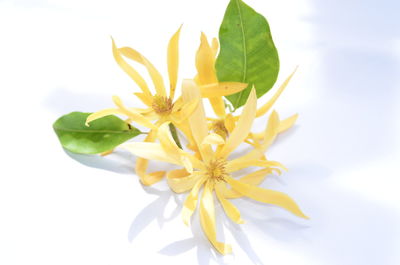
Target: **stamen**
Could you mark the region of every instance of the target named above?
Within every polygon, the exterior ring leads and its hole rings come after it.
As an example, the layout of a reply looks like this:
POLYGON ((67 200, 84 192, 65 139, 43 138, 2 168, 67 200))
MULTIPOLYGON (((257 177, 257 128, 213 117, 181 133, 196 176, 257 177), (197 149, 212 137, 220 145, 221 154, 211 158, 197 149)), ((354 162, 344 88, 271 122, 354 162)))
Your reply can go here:
POLYGON ((153 98, 153 100, 152 107, 155 112, 160 115, 167 115, 171 113, 174 104, 172 103, 172 99, 164 96, 155 95, 153 98))
POLYGON ((212 129, 215 133, 219 135, 225 139, 226 139, 229 134, 229 133, 226 127, 225 126, 224 120, 217 120, 212 123, 212 129))
POLYGON ((216 160, 211 160, 206 168, 206 175, 210 178, 216 181, 225 181, 225 177, 229 176, 228 175, 228 173, 226 171, 226 161, 222 159, 214 159, 216 160))

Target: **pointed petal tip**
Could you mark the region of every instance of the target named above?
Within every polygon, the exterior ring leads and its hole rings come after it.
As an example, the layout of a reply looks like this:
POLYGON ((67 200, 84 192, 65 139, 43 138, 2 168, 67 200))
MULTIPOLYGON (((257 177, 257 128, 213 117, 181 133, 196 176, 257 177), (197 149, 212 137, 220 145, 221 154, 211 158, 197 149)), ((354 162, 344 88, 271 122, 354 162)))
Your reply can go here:
POLYGON ((116 44, 114 39, 110 34, 110 36, 112 43, 113 48, 116 48, 116 44))
POLYGON ((207 38, 206 34, 202 31, 201 32, 201 38, 200 38, 203 43, 203 41, 207 42, 207 38))
POLYGON ((309 217, 303 213, 300 214, 302 215, 298 215, 302 218, 308 220, 310 220, 310 217, 309 217))

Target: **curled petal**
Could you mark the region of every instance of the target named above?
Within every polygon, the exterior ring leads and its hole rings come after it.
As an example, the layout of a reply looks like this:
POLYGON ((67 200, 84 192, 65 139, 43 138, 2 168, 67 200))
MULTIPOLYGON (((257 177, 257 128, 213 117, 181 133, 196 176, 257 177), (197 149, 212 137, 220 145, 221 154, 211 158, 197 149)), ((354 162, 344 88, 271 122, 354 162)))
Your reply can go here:
MULTIPOLYGON (((138 175, 142 184, 147 186, 155 183, 159 181, 164 177, 165 173, 165 171, 159 171, 148 173, 147 174, 147 169, 149 161, 150 160, 142 158, 138 157, 136 162, 135 169, 136 174, 138 175)), ((144 141, 147 142, 154 142, 154 141, 156 137, 156 132, 152 129, 147 136, 144 141)))
POLYGON ((213 188, 211 183, 207 182, 203 191, 202 197, 200 203, 200 219, 201 225, 208 239, 218 252, 225 255, 231 253, 232 249, 230 245, 217 241, 216 234, 215 211, 213 198, 212 191, 213 188))
POLYGON ((125 143, 119 146, 122 148, 130 152, 135 155, 145 159, 154 160, 170 163, 178 165, 183 166, 181 161, 176 159, 166 152, 165 151, 161 145, 157 143, 147 142, 128 142, 130 143, 125 143))
POLYGON ((180 156, 181 162, 184 166, 187 171, 192 174, 193 172, 193 165, 191 160, 188 156, 184 155, 182 155, 180 156))
POLYGON ((221 204, 227 216, 233 221, 238 224, 242 224, 245 222, 244 221, 241 217, 240 211, 238 210, 236 206, 226 199, 217 186, 215 189, 217 197, 221 204))
POLYGON ((124 47, 119 49, 120 53, 126 57, 139 63, 145 66, 153 82, 153 83, 158 95, 162 96, 166 96, 166 93, 163 79, 161 75, 157 69, 153 66, 153 64, 145 58, 142 54, 135 50, 129 47, 124 47))
POLYGON ((169 156, 175 160, 180 160, 180 153, 181 149, 178 147, 173 138, 170 131, 169 126, 169 122, 165 122, 161 126, 160 125, 157 133, 157 137, 159 140, 161 145, 164 150, 169 156))
MULTIPOLYGON (((261 169, 246 175, 238 180, 243 183, 245 183, 251 185, 257 186, 261 184, 265 178, 267 174, 271 174, 272 172, 276 170, 276 169, 267 168, 265 169, 261 169)), ((238 198, 243 196, 243 195, 236 191, 232 189, 228 189, 225 184, 226 183, 222 183, 219 188, 225 198, 230 199, 238 198)))
POLYGON ((229 185, 230 184, 233 189, 245 196, 257 201, 278 206, 283 208, 287 210, 297 216, 307 219, 309 218, 302 212, 297 204, 287 195, 281 192, 276 191, 262 188, 243 183, 234 179, 230 177, 225 178, 225 179, 229 185))
POLYGON ((120 115, 124 115, 126 114, 118 109, 108 108, 110 109, 106 109, 90 114, 87 118, 85 124, 87 126, 89 126, 89 123, 100 118, 107 116, 116 114, 120 115))
POLYGON ((126 115, 133 121, 143 126, 147 127, 151 129, 157 129, 157 127, 148 119, 139 113, 131 109, 126 108, 123 104, 119 97, 115 96, 113 96, 113 100, 115 105, 119 107, 120 111, 122 112, 126 115))
POLYGON ((167 182, 170 187, 173 191, 177 193, 181 193, 186 192, 191 190, 199 180, 201 176, 198 172, 194 172, 191 174, 184 169, 180 169, 176 170, 172 170, 167 173, 167 182))
POLYGON ((202 179, 198 180, 187 197, 184 203, 182 211, 182 216, 183 222, 187 225, 189 225, 191 216, 196 208, 197 204, 199 190, 205 181, 205 178, 200 178, 202 179))
POLYGON ((152 95, 151 94, 147 85, 145 81, 141 75, 131 66, 123 59, 119 50, 116 46, 114 41, 112 38, 112 46, 113 54, 114 58, 120 67, 132 78, 145 94, 150 95, 152 95))
POLYGON ((221 145, 225 143, 225 140, 219 135, 215 133, 211 133, 205 137, 201 145, 203 146, 206 145, 221 145))

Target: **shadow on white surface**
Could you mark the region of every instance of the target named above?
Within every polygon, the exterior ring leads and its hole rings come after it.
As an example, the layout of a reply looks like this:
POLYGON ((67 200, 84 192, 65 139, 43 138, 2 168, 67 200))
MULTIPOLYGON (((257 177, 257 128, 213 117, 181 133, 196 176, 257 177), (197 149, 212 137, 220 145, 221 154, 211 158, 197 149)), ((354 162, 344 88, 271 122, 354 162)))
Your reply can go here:
MULTIPOLYGON (((210 264, 211 260, 219 264, 228 264, 227 260, 229 260, 232 255, 222 256, 213 248, 211 244, 205 236, 201 227, 199 220, 199 215, 197 211, 193 214, 192 221, 190 227, 193 237, 173 242, 162 248, 159 252, 160 254, 168 256, 176 256, 182 254, 195 248, 197 255, 197 260, 198 264, 210 264)), ((225 241, 223 232, 222 228, 222 224, 220 216, 221 212, 216 211, 216 222, 218 234, 218 240, 225 241)), ((181 207, 178 208, 181 210, 181 207)))
POLYGON ((302 132, 308 134, 315 140, 313 145, 308 145, 309 154, 315 157, 320 157, 323 162, 331 161, 341 169, 347 169, 357 167, 380 158, 391 155, 396 152, 394 142, 397 136, 396 129, 396 113, 395 109, 399 102, 399 95, 398 91, 400 70, 399 59, 395 54, 398 43, 400 22, 397 11, 400 7, 400 1, 370 1, 356 0, 352 1, 328 2, 324 1, 309 1, 314 10, 313 15, 307 19, 314 34, 313 40, 314 46, 309 48, 319 54, 318 58, 310 67, 309 77, 316 81, 309 92, 316 96, 314 105, 310 104, 302 117, 306 130, 302 132))
POLYGON ((160 227, 163 227, 164 223, 169 221, 176 217, 180 213, 181 207, 181 201, 179 200, 179 196, 168 190, 163 191, 155 189, 156 188, 146 186, 142 186, 145 191, 150 194, 156 195, 159 197, 142 209, 139 213, 134 219, 129 229, 128 236, 129 242, 132 242, 140 233, 143 230, 155 219, 160 227), (165 209, 168 203, 172 198, 175 202, 176 206, 169 216, 165 217, 165 209))
POLYGON ((117 173, 126 174, 134 174, 134 168, 136 157, 129 155, 125 152, 115 151, 111 154, 106 156, 94 155, 77 154, 69 151, 65 149, 63 149, 67 155, 79 163, 89 167, 105 170, 117 173))

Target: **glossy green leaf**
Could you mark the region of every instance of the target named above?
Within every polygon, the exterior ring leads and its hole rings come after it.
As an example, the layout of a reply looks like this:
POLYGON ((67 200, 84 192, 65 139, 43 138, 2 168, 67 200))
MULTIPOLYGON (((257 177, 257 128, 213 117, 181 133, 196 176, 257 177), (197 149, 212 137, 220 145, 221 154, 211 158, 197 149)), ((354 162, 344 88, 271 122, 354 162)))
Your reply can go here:
POLYGON ((117 117, 112 115, 101 118, 91 122, 89 127, 85 126, 86 119, 91 113, 73 112, 59 118, 53 125, 53 127, 63 147, 68 150, 76 153, 87 154, 95 154, 111 150, 126 141, 140 134, 141 132, 117 117))
POLYGON ((219 81, 234 81, 248 83, 249 85, 245 90, 227 97, 235 109, 245 104, 253 84, 255 86, 258 98, 265 94, 275 84, 279 70, 279 59, 277 50, 273 42, 268 23, 264 17, 240 0, 231 0, 227 8, 219 31, 220 51, 216 63, 216 70, 219 81))

